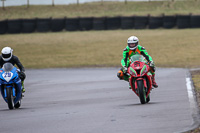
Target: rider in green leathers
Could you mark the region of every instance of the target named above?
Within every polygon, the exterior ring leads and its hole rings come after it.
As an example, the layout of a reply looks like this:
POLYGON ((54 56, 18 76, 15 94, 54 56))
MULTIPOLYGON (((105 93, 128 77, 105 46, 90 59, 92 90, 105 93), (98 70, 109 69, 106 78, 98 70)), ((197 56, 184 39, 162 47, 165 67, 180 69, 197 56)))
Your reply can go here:
POLYGON ((152 85, 156 88, 158 87, 157 83, 155 81, 155 66, 151 56, 149 55, 145 49, 145 48, 140 45, 139 44, 139 40, 136 36, 132 36, 128 38, 127 42, 128 46, 124 49, 123 54, 123 59, 121 61, 122 68, 120 70, 117 74, 117 75, 120 80, 124 79, 123 80, 129 81, 129 76, 127 75, 127 71, 130 64, 130 61, 129 60, 131 56, 135 54, 139 54, 143 55, 148 62, 149 65, 151 69, 151 71, 150 71, 152 75, 152 85))

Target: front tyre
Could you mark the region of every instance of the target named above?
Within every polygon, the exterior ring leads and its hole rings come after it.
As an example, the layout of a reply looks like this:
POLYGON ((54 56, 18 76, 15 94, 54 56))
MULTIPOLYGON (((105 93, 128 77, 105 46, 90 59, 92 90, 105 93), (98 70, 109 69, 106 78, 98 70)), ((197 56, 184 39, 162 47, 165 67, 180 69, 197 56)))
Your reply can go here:
POLYGON ((14 109, 14 99, 12 89, 13 88, 9 87, 7 89, 6 87, 7 100, 8 108, 10 109, 14 109))
POLYGON ((144 86, 143 80, 139 80, 137 81, 139 96, 141 104, 145 104, 146 102, 146 92, 144 86))

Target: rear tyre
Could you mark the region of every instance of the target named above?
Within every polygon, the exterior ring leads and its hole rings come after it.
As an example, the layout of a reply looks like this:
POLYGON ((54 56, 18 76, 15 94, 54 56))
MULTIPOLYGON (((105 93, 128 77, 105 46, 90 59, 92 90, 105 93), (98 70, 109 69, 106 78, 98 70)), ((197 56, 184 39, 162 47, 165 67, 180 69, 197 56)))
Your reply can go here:
POLYGON ((147 104, 150 100, 150 95, 148 95, 148 97, 146 98, 146 102, 147 104))
POLYGON ((21 100, 14 105, 15 108, 19 108, 21 105, 21 100))
POLYGON ((137 81, 139 94, 141 104, 145 104, 146 102, 146 92, 144 87, 143 80, 139 80, 137 81))
POLYGON ((14 99, 12 89, 11 87, 7 88, 6 87, 7 98, 7 102, 9 110, 10 109, 14 109, 14 99))

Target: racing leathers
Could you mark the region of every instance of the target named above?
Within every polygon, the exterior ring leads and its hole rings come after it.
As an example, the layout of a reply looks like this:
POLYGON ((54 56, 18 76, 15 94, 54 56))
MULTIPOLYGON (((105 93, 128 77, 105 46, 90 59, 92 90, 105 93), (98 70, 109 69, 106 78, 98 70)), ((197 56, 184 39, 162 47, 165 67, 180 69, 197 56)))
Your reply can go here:
POLYGON ((152 80, 153 85, 156 89, 158 87, 157 83, 155 81, 155 67, 153 63, 152 57, 148 54, 145 48, 140 45, 138 45, 138 46, 134 51, 130 50, 130 49, 128 45, 123 51, 123 59, 121 61, 122 68, 120 70, 117 74, 117 75, 120 80, 124 79, 123 80, 129 81, 129 76, 127 74, 127 68, 129 67, 130 63, 129 59, 131 59, 129 58, 135 54, 140 54, 144 56, 145 58, 149 63, 150 64, 152 63, 152 65, 150 65, 151 68, 152 80))
POLYGON ((25 72, 25 70, 23 66, 19 60, 17 56, 13 55, 12 54, 12 58, 8 61, 5 61, 3 60, 1 54, 0 56, 0 67, 2 68, 4 64, 8 62, 12 64, 14 66, 16 64, 20 70, 20 71, 25 72))

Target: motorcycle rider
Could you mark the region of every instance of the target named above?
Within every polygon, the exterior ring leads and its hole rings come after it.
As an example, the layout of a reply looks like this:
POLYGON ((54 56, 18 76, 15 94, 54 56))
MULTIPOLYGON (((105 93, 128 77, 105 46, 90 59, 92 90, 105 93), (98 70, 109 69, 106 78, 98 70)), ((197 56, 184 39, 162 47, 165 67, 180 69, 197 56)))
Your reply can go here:
POLYGON ((126 81, 129 81, 129 76, 127 75, 127 71, 130 64, 130 60, 129 62, 130 57, 134 55, 135 54, 139 54, 143 55, 148 62, 149 65, 151 69, 151 71, 150 71, 152 75, 152 83, 153 87, 157 88, 158 86, 156 82, 155 81, 155 66, 151 56, 149 55, 148 54, 144 47, 143 48, 140 44, 139 46, 139 40, 136 36, 132 36, 128 38, 127 42, 128 46, 123 50, 123 59, 121 61, 122 68, 118 71, 117 75, 120 80, 122 80, 122 79, 126 81))
POLYGON ((2 68, 4 64, 9 62, 10 63, 14 65, 16 64, 20 70, 18 73, 20 78, 22 82, 22 93, 26 92, 25 91, 24 85, 24 81, 26 77, 25 73, 25 69, 19 60, 19 58, 17 56, 13 55, 13 49, 12 49, 9 47, 4 47, 1 52, 0 59, 0 67, 2 68))

